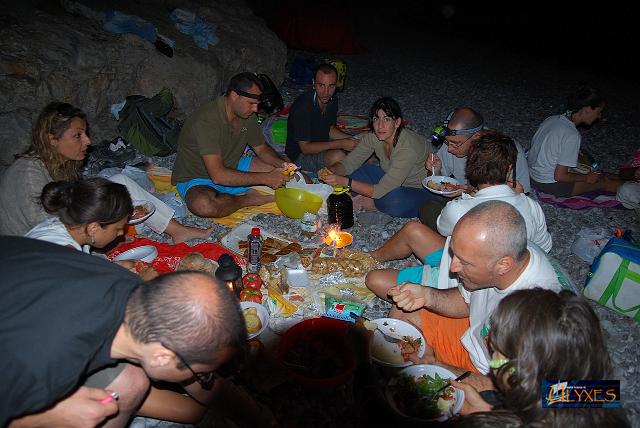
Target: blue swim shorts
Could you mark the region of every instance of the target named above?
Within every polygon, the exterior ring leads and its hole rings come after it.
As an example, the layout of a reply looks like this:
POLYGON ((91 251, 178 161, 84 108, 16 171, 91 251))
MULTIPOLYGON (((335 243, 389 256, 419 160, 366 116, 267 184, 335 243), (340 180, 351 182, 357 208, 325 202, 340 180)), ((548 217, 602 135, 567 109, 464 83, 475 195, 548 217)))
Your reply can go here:
POLYGON ((423 261, 424 265, 422 266, 413 266, 400 270, 397 277, 397 286, 405 282, 410 282, 427 286, 438 288, 439 266, 443 253, 443 249, 439 249, 426 256, 423 261))
MULTIPOLYGON (((184 200, 189 189, 195 186, 206 186, 214 188, 217 192, 234 195, 245 193, 252 187, 238 186, 226 186, 213 183, 211 179, 196 178, 188 181, 176 184, 176 188, 181 198, 184 200)), ((252 156, 245 156, 240 158, 236 167, 237 171, 248 172, 253 158, 252 156)))

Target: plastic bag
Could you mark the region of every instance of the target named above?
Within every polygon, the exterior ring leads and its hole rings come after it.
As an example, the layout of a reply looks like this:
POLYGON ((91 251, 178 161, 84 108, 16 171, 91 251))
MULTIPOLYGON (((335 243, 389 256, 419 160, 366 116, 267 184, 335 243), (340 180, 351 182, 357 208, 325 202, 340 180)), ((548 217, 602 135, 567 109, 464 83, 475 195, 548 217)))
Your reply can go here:
POLYGON ((571 246, 571 251, 581 259, 591 265, 596 257, 597 257, 612 235, 606 228, 583 228, 578 233, 571 246))
POLYGON ((333 191, 333 187, 327 184, 321 183, 314 184, 310 184, 306 183, 303 176, 298 171, 292 180, 287 182, 286 187, 289 188, 299 188, 318 196, 324 201, 318 213, 321 215, 327 213, 327 205, 326 201, 329 195, 331 195, 333 191))

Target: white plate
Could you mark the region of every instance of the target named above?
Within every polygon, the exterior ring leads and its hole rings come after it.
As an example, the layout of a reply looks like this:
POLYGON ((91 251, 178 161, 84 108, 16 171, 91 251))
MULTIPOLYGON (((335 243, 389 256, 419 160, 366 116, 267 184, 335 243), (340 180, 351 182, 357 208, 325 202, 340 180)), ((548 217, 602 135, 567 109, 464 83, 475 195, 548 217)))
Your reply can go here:
MULTIPOLYGON (((393 367, 406 367, 413 364, 411 361, 403 362, 400 347, 397 343, 391 343, 386 341, 380 330, 375 329, 372 345, 372 359, 382 365, 393 367)), ((382 331, 393 336, 410 336, 414 338, 421 338, 421 345, 417 354, 421 358, 424 354, 426 349, 424 337, 419 330, 410 324, 401 320, 390 318, 381 318, 370 321, 377 324, 382 331)))
POLYGON ((132 202, 134 210, 136 206, 144 206, 148 212, 144 216, 129 220, 128 224, 134 225, 143 222, 147 219, 152 215, 153 215, 156 209, 155 205, 149 201, 141 200, 133 200, 132 202))
POLYGON ((128 250, 120 254, 113 259, 114 261, 129 260, 140 260, 144 262, 151 263, 157 257, 158 253, 157 248, 151 245, 146 245, 144 246, 136 247, 128 250))
POLYGON ((262 328, 257 332, 253 334, 248 334, 248 340, 258 336, 265 330, 269 322, 269 315, 267 309, 261 304, 253 302, 240 302, 241 308, 242 310, 253 307, 257 309, 258 313, 258 317, 259 317, 262 324, 262 328))
MULTIPOLYGON (((228 249, 238 254, 242 255, 243 253, 239 246, 240 241, 246 241, 248 236, 251 232, 252 228, 258 226, 244 222, 233 229, 223 237, 220 239, 221 244, 228 249)), ((261 228, 260 229, 261 235, 263 239, 270 237, 274 238, 289 244, 292 242, 274 234, 261 228)))
MULTIPOLYGON (((456 376, 450 371, 440 366, 425 364, 414 365, 401 370, 396 377, 393 377, 387 385, 385 392, 386 397, 392 409, 402 416, 416 420, 425 420, 418 418, 409 416, 404 414, 397 408, 392 392, 392 388, 397 381, 399 375, 406 374, 418 378, 424 375, 428 375, 435 378, 436 372, 441 377, 445 379, 455 379, 456 376)), ((456 388, 454 388, 455 392, 454 395, 456 399, 455 403, 448 414, 446 414, 431 420, 436 420, 440 422, 445 421, 455 414, 459 413, 464 403, 465 395, 463 391, 456 388)))
POLYGON ((428 182, 433 181, 437 183, 444 182, 450 183, 458 185, 461 184, 454 178, 443 176, 429 176, 423 179, 422 184, 426 189, 434 193, 442 195, 449 195, 457 192, 460 190, 448 191, 441 191, 433 189, 428 186, 428 182))

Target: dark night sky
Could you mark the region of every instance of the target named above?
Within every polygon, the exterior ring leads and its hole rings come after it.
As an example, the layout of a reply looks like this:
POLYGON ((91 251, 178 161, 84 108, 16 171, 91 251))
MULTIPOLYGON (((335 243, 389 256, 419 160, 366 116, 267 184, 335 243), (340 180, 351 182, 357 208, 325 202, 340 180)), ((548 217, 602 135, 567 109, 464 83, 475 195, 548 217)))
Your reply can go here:
MULTIPOLYGON (((470 1, 441 1, 399 0, 384 2, 360 0, 316 0, 307 2, 309 13, 317 9, 334 8, 354 23, 356 40, 362 28, 370 29, 376 27, 391 34, 407 27, 419 28, 426 37, 431 33, 447 36, 488 40, 506 49, 512 49, 552 58, 559 61, 608 70, 615 68, 619 74, 635 75, 635 70, 628 66, 638 53, 638 15, 631 2, 593 0, 598 4, 587 6, 587 1, 521 1, 501 2, 484 0, 470 1)), ((248 0, 256 12, 268 18, 291 2, 299 7, 305 0, 248 0)))

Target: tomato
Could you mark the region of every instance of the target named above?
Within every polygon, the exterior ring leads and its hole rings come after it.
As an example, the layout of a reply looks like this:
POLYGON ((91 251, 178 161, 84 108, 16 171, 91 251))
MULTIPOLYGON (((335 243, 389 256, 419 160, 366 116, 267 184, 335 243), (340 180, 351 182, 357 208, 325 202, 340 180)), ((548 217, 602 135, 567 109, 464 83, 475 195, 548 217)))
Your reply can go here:
POLYGON ((246 273, 242 278, 243 287, 246 289, 258 290, 261 288, 262 284, 262 280, 260 276, 256 273, 246 273))
POLYGON ((245 289, 240 292, 240 293, 239 297, 240 301, 244 301, 253 302, 261 304, 262 302, 262 294, 260 291, 252 289, 245 289))

